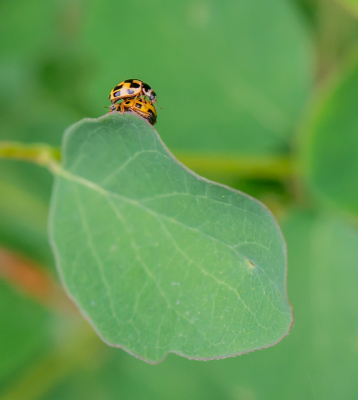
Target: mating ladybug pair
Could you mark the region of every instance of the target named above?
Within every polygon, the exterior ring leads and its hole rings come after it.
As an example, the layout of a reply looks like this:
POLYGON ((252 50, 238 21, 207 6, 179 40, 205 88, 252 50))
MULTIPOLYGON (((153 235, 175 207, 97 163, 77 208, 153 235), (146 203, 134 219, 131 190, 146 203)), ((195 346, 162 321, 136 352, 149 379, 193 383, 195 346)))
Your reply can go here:
POLYGON ((156 101, 157 96, 150 86, 142 81, 137 79, 130 79, 122 82, 112 89, 109 96, 109 100, 111 101, 110 112, 114 111, 118 111, 122 113, 130 111, 134 112, 146 119, 153 125, 156 123, 157 113, 154 104, 156 101), (149 100, 146 99, 147 96, 149 100))

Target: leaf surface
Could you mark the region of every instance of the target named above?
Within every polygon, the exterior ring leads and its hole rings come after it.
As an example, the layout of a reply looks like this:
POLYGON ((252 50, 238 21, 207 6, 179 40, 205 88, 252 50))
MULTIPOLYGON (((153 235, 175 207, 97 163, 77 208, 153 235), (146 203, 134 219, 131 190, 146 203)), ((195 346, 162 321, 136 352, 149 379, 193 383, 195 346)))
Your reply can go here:
POLYGON ((285 283, 286 259, 284 240, 272 215, 262 204, 244 194, 198 177, 177 162, 165 147, 154 129, 137 116, 114 114, 95 120, 84 120, 70 128, 65 136, 63 147, 64 163, 57 170, 56 182, 51 204, 50 233, 58 267, 69 292, 101 337, 110 344, 120 346, 149 362, 158 362, 170 351, 192 358, 207 359, 235 355, 274 344, 288 332, 292 323, 292 312, 286 296, 285 283))

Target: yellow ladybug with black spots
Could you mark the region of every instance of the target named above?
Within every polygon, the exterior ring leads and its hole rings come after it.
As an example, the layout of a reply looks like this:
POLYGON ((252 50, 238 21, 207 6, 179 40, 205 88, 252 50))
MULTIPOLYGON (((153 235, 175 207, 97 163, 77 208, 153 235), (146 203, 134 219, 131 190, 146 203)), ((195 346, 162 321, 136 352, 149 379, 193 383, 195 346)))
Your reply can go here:
POLYGON ((112 89, 109 96, 109 100, 114 104, 118 101, 122 99, 130 98, 134 97, 135 98, 141 96, 142 100, 144 100, 144 96, 148 97, 151 104, 155 103, 157 98, 156 94, 150 86, 146 83, 140 80, 136 79, 129 79, 120 83, 112 89))
POLYGON ((118 111, 122 114, 125 112, 130 112, 130 111, 134 112, 147 120, 150 124, 155 125, 157 117, 157 113, 155 107, 151 103, 151 102, 145 99, 137 98, 129 98, 131 99, 126 99, 119 103, 115 104, 110 107, 111 112, 114 111, 118 111))

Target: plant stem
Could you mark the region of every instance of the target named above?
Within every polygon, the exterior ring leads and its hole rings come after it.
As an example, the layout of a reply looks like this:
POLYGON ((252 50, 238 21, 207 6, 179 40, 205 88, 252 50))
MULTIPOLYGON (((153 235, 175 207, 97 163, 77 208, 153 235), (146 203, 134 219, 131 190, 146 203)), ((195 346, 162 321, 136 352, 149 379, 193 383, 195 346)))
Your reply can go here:
POLYGON ((213 154, 195 154, 174 152, 175 156, 185 165, 196 172, 205 176, 208 174, 235 176, 239 178, 253 178, 276 179, 281 180, 289 178, 294 174, 291 157, 275 156, 240 156, 213 154))
POLYGON ((13 142, 0 142, 0 158, 14 159, 32 162, 41 166, 45 166, 49 168, 55 163, 59 162, 61 158, 61 154, 59 149, 50 146, 45 144, 31 144, 29 145, 21 143, 13 142))
MULTIPOLYGON (((293 169, 290 157, 268 156, 241 156, 213 154, 191 153, 174 152, 175 156, 185 165, 196 172, 205 176, 209 174, 238 176, 240 178, 250 178, 285 179, 293 175, 293 169)), ((0 158, 17 159, 32 162, 39 165, 48 167, 52 172, 56 172, 56 167, 61 158, 60 149, 44 144, 33 144, 29 145, 15 142, 0 142, 0 158)))

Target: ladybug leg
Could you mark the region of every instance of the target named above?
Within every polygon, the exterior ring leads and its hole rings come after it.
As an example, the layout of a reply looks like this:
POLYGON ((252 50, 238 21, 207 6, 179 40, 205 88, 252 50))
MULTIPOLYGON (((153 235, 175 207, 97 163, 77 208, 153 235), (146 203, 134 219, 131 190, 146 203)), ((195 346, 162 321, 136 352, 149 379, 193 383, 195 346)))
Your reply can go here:
POLYGON ((122 110, 122 103, 118 103, 114 105, 113 105, 110 107, 111 111, 115 111, 123 113, 122 110))
POLYGON ((111 111, 108 112, 118 111, 119 107, 120 107, 120 103, 116 103, 118 104, 113 104, 109 107, 104 107, 107 108, 111 111))

